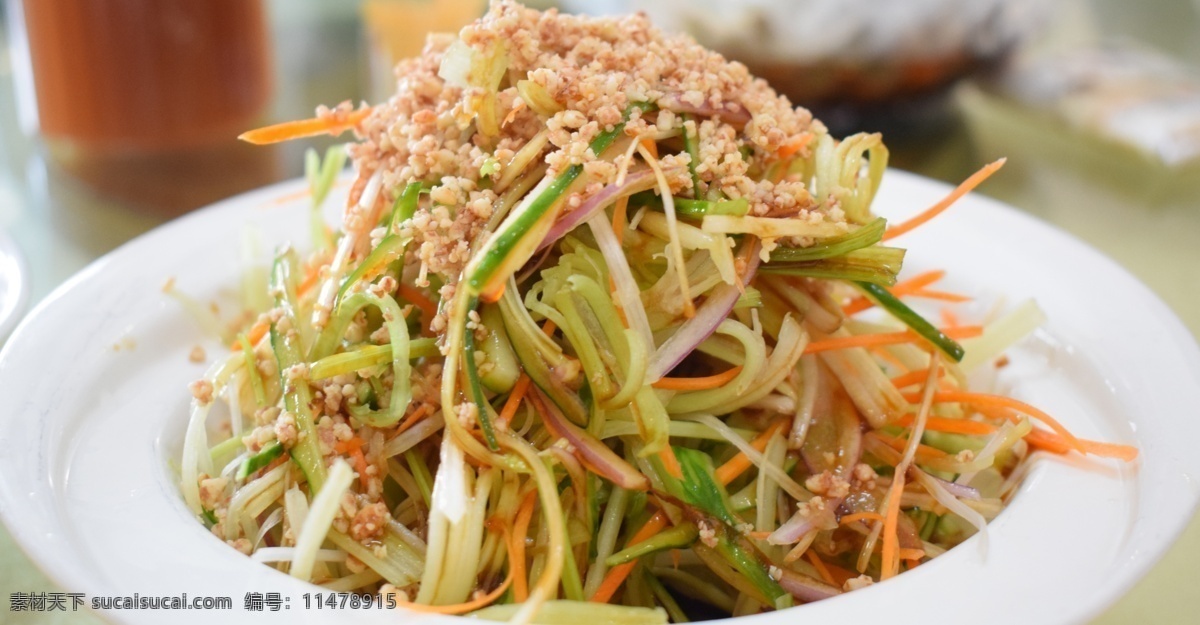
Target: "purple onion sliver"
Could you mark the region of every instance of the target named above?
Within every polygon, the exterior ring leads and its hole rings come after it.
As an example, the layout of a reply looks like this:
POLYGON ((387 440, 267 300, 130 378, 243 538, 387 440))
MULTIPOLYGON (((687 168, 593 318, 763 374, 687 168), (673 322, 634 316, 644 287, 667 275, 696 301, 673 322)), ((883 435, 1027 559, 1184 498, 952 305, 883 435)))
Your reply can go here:
POLYGON ((958 498, 977 501, 982 498, 980 493, 976 488, 966 485, 944 480, 931 475, 930 478, 934 480, 946 490, 958 498))
POLYGON ((680 94, 667 94, 660 98, 657 103, 660 107, 676 113, 685 113, 708 117, 716 117, 726 122, 737 125, 743 125, 752 120, 751 113, 738 102, 724 102, 720 108, 715 107, 706 100, 703 104, 697 105, 684 101, 680 94))
POLYGON ((622 185, 609 184, 583 202, 576 208, 561 216, 550 229, 538 247, 538 251, 549 247, 576 227, 585 222, 593 215, 603 209, 623 195, 629 195, 638 191, 646 190, 654 186, 655 178, 652 170, 641 170, 627 175, 622 185))
POLYGON ((776 545, 788 545, 797 543, 808 532, 822 529, 818 522, 836 522, 834 515, 844 501, 845 497, 834 497, 826 499, 824 512, 817 516, 804 516, 798 511, 786 522, 769 535, 767 539, 768 543, 776 545))
POLYGON ((801 516, 798 511, 786 522, 768 536, 767 542, 774 545, 789 545, 797 543, 804 535, 817 528, 813 518, 801 516))
MULTIPOLYGON (((697 310, 694 316, 683 323, 678 330, 659 347, 653 355, 647 371, 646 383, 653 383, 659 380, 673 369, 702 342, 708 338, 729 315, 743 290, 737 286, 722 283, 716 287, 697 310)), ((742 287, 748 285, 755 276, 759 263, 760 241, 755 237, 746 243, 752 246, 746 265, 746 270, 742 278, 742 287)))
POLYGON ((808 603, 825 599, 841 594, 841 590, 833 586, 803 574, 785 569, 780 569, 780 577, 778 581, 781 587, 799 600, 808 603))
POLYGON ((536 388, 532 388, 529 397, 543 417, 543 422, 554 435, 564 439, 571 444, 589 469, 623 488, 631 490, 645 490, 650 486, 647 478, 636 469, 601 442, 569 422, 552 401, 536 388))

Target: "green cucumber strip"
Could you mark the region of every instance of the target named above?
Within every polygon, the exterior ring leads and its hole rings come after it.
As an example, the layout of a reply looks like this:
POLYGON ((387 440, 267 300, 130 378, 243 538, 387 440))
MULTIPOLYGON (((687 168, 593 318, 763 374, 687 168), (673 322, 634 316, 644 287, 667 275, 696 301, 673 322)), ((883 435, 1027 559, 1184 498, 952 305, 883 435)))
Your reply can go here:
POLYGON ((881 286, 867 282, 857 282, 856 285, 864 292, 866 296, 897 319, 931 343, 946 355, 956 362, 960 362, 965 354, 964 348, 914 311, 886 289, 881 286))
POLYGON ((244 480, 250 475, 266 466, 272 461, 283 453, 284 449, 281 443, 277 441, 272 441, 261 448, 260 451, 244 459, 239 468, 236 474, 236 479, 240 481, 244 480))

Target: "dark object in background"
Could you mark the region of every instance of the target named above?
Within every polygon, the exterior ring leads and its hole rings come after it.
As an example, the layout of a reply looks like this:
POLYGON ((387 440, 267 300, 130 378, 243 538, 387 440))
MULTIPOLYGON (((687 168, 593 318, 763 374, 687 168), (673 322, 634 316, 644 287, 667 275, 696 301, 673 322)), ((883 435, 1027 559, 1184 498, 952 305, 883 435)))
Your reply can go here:
POLYGON ((273 153, 238 145, 235 135, 260 121, 271 95, 271 67, 265 10, 260 0, 91 0, 84 2, 61 0, 26 0, 12 4, 23 16, 36 104, 37 128, 54 163, 105 196, 163 213, 177 213, 273 180, 273 153))
POLYGON ((568 10, 609 13, 643 10, 664 30, 689 32, 702 44, 741 62, 797 104, 811 109, 837 136, 862 131, 884 131, 892 144, 954 124, 945 96, 958 80, 998 65, 1037 21, 1033 0, 753 0, 612 0, 605 2, 564 1, 568 10))

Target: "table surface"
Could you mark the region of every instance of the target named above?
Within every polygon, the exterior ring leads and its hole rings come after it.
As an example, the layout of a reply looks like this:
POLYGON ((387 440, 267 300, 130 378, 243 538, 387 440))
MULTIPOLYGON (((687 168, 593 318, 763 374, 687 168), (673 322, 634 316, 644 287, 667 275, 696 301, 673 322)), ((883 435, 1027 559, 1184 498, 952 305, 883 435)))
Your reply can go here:
MULTIPOLYGON (((1030 133, 1024 119, 968 86, 955 93, 952 106, 959 118, 948 133, 897 149, 893 162, 896 166, 947 181, 961 180, 979 164, 1007 155, 1010 164, 980 191, 1027 211, 1078 236, 1124 265, 1159 294, 1197 336, 1200 330, 1200 196, 1126 185, 1116 187, 1097 177, 1072 150, 1098 151, 1115 166, 1122 166, 1129 157, 1118 150, 1090 144, 1050 127, 1030 133)), ((29 267, 32 305, 44 297, 64 280, 107 251, 167 220, 166 215, 99 198, 45 160, 37 144, 20 131, 13 112, 14 89, 7 44, 0 38, 0 229, 15 239, 29 267)), ((1200 3, 1159 2, 1137 3, 1135 10, 1115 1, 1080 2, 1065 2, 1067 18, 1046 40, 1055 43, 1086 41, 1114 33, 1145 39, 1192 66, 1200 65, 1200 3)), ((1138 622, 1169 624, 1193 623, 1200 610, 1200 595, 1191 586, 1200 575, 1200 521, 1195 520, 1154 571, 1094 623, 1107 624, 1138 622)), ((272 116, 278 119, 303 116, 315 103, 340 101, 339 95, 363 93, 360 72, 329 69, 315 75, 293 51, 305 49, 303 41, 297 41, 295 24, 288 24, 289 38, 276 43, 281 77, 272 116)), ((18 549, 0 525, 0 597, 16 592, 49 591, 55 588, 18 549)), ((356 15, 308 14, 308 36, 321 41, 353 41, 342 45, 352 66, 358 53, 356 15)), ((6 599, 0 621, 17 625, 99 622, 92 613, 9 613, 6 599)), ((270 176, 281 179, 298 175, 299 153, 293 147, 275 154, 278 164, 270 176)), ((289 18, 276 10, 275 25, 289 18)))

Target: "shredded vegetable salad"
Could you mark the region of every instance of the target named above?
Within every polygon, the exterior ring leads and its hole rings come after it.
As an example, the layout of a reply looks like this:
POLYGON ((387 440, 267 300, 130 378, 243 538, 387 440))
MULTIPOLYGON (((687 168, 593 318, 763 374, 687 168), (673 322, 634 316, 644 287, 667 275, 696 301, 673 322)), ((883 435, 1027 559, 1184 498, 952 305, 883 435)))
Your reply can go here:
POLYGON ((938 288, 943 270, 898 280, 906 251, 892 241, 940 213, 1002 165, 988 165, 930 210, 894 226, 869 210, 889 157, 878 134, 837 138, 735 62, 652 28, 643 16, 597 20, 494 2, 486 16, 453 36, 432 36, 422 56, 399 64, 397 95, 375 107, 320 109, 316 118, 250 131, 242 137, 257 144, 352 130, 360 141, 306 160, 313 209, 311 245, 279 249, 268 272, 249 272, 243 286, 250 320, 225 335, 230 348, 191 389, 194 396, 180 466, 185 503, 214 534, 254 560, 330 590, 388 595, 412 610, 530 623, 610 622, 634 625, 746 615, 833 597, 914 569, 979 532, 1013 495, 1035 451, 1135 460, 1131 447, 1078 439, 1044 411, 1016 399, 967 387, 967 373, 993 366, 1043 319, 1031 302, 978 326, 959 322, 954 306, 970 298, 938 288), (320 219, 348 155, 355 172, 339 230, 320 219), (947 307, 938 324, 919 315, 908 303, 919 298, 947 307))

